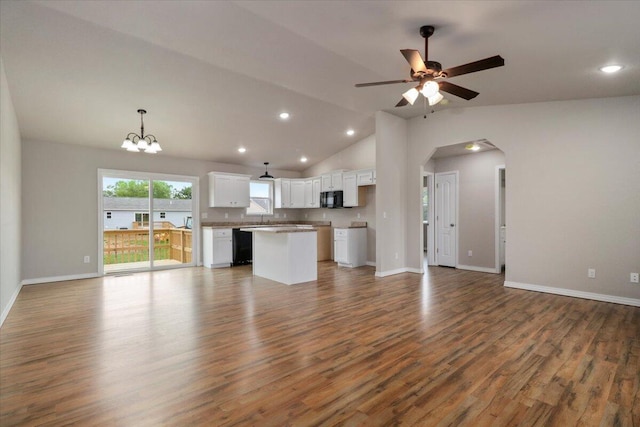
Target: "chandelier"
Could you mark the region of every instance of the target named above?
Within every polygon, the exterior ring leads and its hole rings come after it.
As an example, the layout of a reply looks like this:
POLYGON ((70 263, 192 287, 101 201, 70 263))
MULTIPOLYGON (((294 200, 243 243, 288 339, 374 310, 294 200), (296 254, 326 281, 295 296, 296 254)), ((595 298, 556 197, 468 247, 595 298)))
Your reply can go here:
POLYGON ((145 136, 144 131, 143 115, 146 114, 146 110, 142 109, 138 109, 137 111, 141 116, 141 126, 140 135, 132 132, 127 135, 121 147, 128 151, 135 152, 145 151, 143 152, 154 154, 162 150, 162 149, 155 136, 150 134, 145 136))

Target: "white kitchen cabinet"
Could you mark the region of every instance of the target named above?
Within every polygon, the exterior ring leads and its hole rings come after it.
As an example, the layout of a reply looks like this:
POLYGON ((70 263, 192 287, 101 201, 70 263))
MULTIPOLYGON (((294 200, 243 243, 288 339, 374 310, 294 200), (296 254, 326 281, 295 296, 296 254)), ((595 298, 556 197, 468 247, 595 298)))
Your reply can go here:
POLYGON ((219 229, 208 227, 203 227, 203 265, 208 268, 229 267, 232 263, 233 259, 232 240, 232 229, 219 229))
POLYGON ((299 179, 292 179, 290 182, 290 208, 305 208, 305 180, 299 179))
POLYGON ((352 267, 358 267, 366 264, 366 257, 367 249, 366 244, 367 228, 364 227, 360 228, 334 228, 334 259, 339 266, 352 267))
POLYGON ((343 207, 354 207, 366 205, 366 188, 357 185, 357 172, 348 172, 343 175, 343 207))
POLYGON ((321 180, 320 176, 315 178, 307 179, 305 181, 305 208, 320 208, 320 200, 321 180))
POLYGON ((274 180, 274 189, 275 193, 274 202, 274 208, 289 208, 291 204, 291 194, 290 190, 291 180, 284 178, 279 178, 274 180))
POLYGON ((375 177, 375 169, 367 169, 365 170, 356 171, 357 181, 357 186, 363 186, 374 185, 376 184, 375 177))
POLYGON ((337 191, 343 189, 343 169, 338 171, 333 171, 329 173, 321 175, 321 192, 330 191, 337 191))
POLYGON ((237 208, 248 207, 250 203, 250 176, 215 172, 209 172, 209 207, 232 207, 237 208))

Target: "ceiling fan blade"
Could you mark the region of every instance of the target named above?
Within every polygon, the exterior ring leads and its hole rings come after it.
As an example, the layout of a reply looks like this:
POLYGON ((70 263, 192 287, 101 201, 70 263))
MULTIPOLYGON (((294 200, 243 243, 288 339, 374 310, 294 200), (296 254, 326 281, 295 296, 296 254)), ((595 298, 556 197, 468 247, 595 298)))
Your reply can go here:
POLYGON ((427 73, 427 69, 422 58, 420 54, 417 50, 409 49, 404 49, 400 51, 409 63, 414 72, 422 72, 427 73))
POLYGON ((395 106, 396 107, 401 107, 407 105, 409 103, 408 100, 403 97, 395 106))
POLYGON ((400 80, 384 81, 367 83, 363 83, 355 84, 355 87, 364 87, 382 85, 392 84, 401 83, 405 83, 412 82, 412 80, 408 80, 406 79, 404 80, 400 80))
POLYGON ((492 57, 473 62, 444 70, 443 71, 449 78, 456 76, 480 71, 497 67, 504 66, 505 63, 503 58, 498 55, 492 57))
POLYGON ((463 87, 450 83, 446 81, 441 81, 437 84, 439 84, 441 90, 464 99, 469 100, 475 98, 479 93, 463 87))

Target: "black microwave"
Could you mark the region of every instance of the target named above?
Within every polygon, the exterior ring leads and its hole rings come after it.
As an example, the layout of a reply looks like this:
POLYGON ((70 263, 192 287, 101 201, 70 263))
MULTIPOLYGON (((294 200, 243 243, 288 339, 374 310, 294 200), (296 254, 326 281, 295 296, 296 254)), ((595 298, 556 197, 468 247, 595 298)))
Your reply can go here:
POLYGON ((329 191, 325 192, 320 192, 320 207, 325 208, 343 208, 343 191, 329 191))

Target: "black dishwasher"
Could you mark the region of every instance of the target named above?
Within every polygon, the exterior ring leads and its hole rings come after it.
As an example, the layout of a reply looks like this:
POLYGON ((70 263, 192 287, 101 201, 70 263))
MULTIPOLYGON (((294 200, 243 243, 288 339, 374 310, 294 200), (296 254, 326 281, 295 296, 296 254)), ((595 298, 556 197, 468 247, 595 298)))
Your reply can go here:
POLYGON ((252 233, 235 228, 232 232, 233 242, 233 266, 250 264, 252 261, 252 233))

